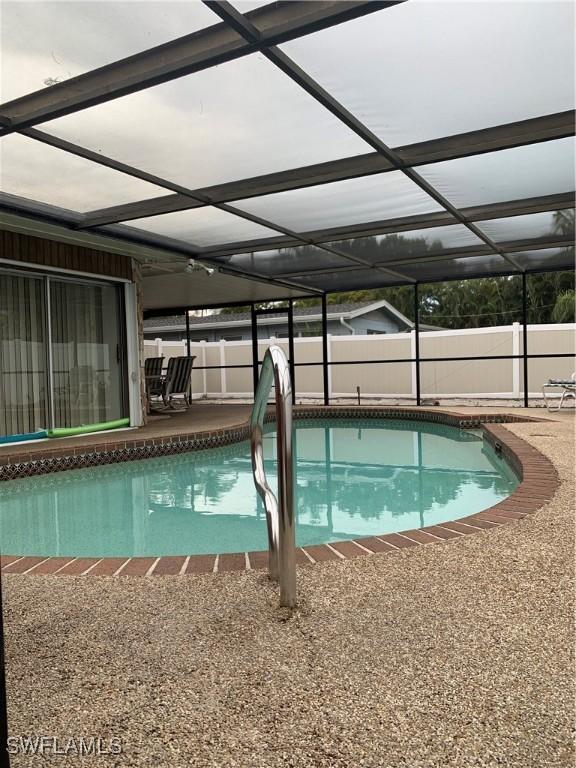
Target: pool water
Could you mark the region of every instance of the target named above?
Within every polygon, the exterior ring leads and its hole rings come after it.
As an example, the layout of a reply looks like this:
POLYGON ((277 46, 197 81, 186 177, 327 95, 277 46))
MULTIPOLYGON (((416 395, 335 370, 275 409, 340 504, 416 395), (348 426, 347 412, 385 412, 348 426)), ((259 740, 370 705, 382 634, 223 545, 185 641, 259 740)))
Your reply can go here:
MULTIPOLYGON (((224 447, 158 458, 57 473, 43 477, 27 478, 2 484, 0 500, 0 530, 2 553, 25 555, 96 557, 218 553, 267 549, 265 514, 253 483, 248 441, 224 447)), ((463 517, 491 506, 509 495, 519 483, 513 472, 475 432, 422 422, 332 419, 295 422, 297 545, 302 546, 417 528, 463 517)), ((275 490, 276 478, 274 425, 265 434, 265 467, 270 484, 275 490)))

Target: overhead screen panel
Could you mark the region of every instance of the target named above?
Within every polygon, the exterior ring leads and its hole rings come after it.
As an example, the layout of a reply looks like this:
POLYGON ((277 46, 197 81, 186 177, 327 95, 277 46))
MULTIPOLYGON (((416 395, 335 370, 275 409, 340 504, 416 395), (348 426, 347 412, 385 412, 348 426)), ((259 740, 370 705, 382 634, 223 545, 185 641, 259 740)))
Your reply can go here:
POLYGON ((461 208, 499 202, 575 191, 574 163, 575 159, 574 137, 561 139, 427 165, 418 169, 420 174, 457 207, 461 208))
POLYGON ((253 253, 244 253, 222 258, 218 260, 222 263, 245 271, 271 275, 307 272, 312 270, 348 267, 352 264, 350 260, 310 245, 299 247, 260 251, 253 253))
POLYGON ((233 4, 236 9, 242 13, 245 14, 255 9, 263 6, 269 4, 270 0, 234 0, 233 4))
POLYGON ((2 4, 2 21, 0 37, 2 44, 1 100, 5 102, 95 69, 219 22, 218 18, 201 2, 173 2, 169 0, 151 0, 146 2, 116 1, 55 2, 43 0, 28 2, 9 1, 2 4))
POLYGON ((404 274, 419 282, 432 281, 444 279, 462 279, 470 277, 478 277, 509 273, 515 270, 510 263, 498 255, 488 255, 484 256, 475 256, 448 260, 424 262, 417 264, 408 264, 397 267, 404 274))
POLYGON ((189 188, 197 188, 369 152, 369 146, 354 134, 274 66, 259 55, 251 55, 48 122, 43 127, 46 131, 107 155, 189 188))
POLYGON ((238 201, 236 207, 299 232, 362 223, 377 220, 438 211, 441 207, 401 172, 395 171, 294 190, 238 201))
MULTIPOLYGON (((573 6, 568 2, 454 2, 439 0, 412 0, 281 45, 287 52, 389 146, 405 145, 570 109, 574 106, 573 6)), ((380 232, 385 221, 443 212, 444 208, 400 171, 391 171, 234 201, 233 205, 272 224, 268 227, 208 206, 134 219, 103 230, 112 236, 122 230, 138 241, 145 232, 172 248, 236 254, 214 258, 224 266, 272 277, 289 274, 291 282, 328 291, 350 290, 410 282, 509 273, 514 267, 462 224, 405 230, 361 237, 343 236, 347 231, 380 232), (340 251, 339 255, 312 245, 270 250, 269 243, 294 242, 278 233, 284 227, 340 251), (257 240, 266 250, 241 254, 257 240)), ((373 149, 264 57, 256 53, 44 123, 43 130, 190 189, 205 187, 368 153, 373 149)), ((32 1, 3 4, 3 100, 11 99, 220 22, 214 13, 199 2, 123 1, 69 3, 32 1)), ((574 248, 550 248, 574 233, 574 211, 564 210, 490 219, 489 204, 574 192, 574 138, 564 138, 417 167, 418 172, 457 208, 473 208, 477 229, 511 253, 515 262, 525 269, 573 268, 574 248)), ((2 192, 82 213, 172 194, 164 189, 17 134, 2 138, 2 192)), ((232 0, 244 14, 268 3, 257 0, 232 0)), ((154 210, 147 206, 134 206, 112 221, 154 210)), ((448 213, 437 220, 458 221, 448 213)))
POLYGON ((448 249, 458 249, 484 245, 483 241, 475 235, 466 227, 462 225, 454 225, 384 234, 331 242, 329 245, 340 250, 373 263, 383 262, 391 260, 424 256, 428 254, 436 254, 448 249))
POLYGON ((2 192, 79 212, 84 212, 97 208, 117 205, 168 194, 167 190, 105 167, 32 139, 15 134, 0 138, 0 188, 2 192))
POLYGON ((215 208, 208 206, 189 210, 176 212, 134 220, 125 223, 131 227, 144 230, 155 234, 165 236, 199 247, 206 247, 218 245, 231 241, 239 241, 270 237, 277 235, 276 231, 215 208))
POLYGON ((550 0, 543 2, 502 2, 498 0, 479 2, 443 2, 439 0, 411 0, 374 14, 284 44, 281 48, 386 143, 395 146, 428 140, 574 108, 574 6, 569 2, 550 0))
POLYGON ((574 236, 574 210, 567 209, 558 211, 550 211, 532 214, 476 222, 478 228, 496 242, 502 242, 526 239, 547 238, 552 238, 560 236, 574 236))
MULTIPOLYGON (((336 271, 323 274, 311 275, 291 278, 291 282, 300 284, 304 287, 316 288, 328 292, 334 292, 367 288, 377 288, 402 282, 402 278, 374 269, 365 269, 336 271)), ((413 282, 407 277, 405 283, 413 282)))
POLYGON ((569 270, 574 270, 574 260, 575 254, 574 247, 567 247, 563 248, 541 249, 513 253, 511 255, 521 268, 528 270, 549 269, 556 269, 563 268, 569 270))

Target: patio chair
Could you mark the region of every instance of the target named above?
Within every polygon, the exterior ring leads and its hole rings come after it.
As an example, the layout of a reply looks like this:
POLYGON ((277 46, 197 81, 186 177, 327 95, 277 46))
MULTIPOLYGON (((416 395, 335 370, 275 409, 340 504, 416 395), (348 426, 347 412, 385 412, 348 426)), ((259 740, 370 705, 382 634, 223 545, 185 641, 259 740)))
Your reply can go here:
POLYGON ((163 356, 159 357, 146 358, 144 366, 146 394, 149 400, 151 396, 161 396, 162 392, 162 366, 164 358, 163 356))
POLYGON ((576 372, 573 372, 570 379, 550 379, 542 386, 542 392, 546 406, 549 411, 556 411, 562 409, 563 402, 566 397, 572 397, 576 399, 576 372), (562 393, 558 407, 552 408, 546 395, 546 391, 548 388, 555 389, 561 389, 562 393))
POLYGON ((169 358, 166 374, 162 380, 162 389, 161 396, 165 407, 174 408, 174 401, 178 399, 183 399, 185 407, 191 404, 190 385, 193 363, 197 356, 182 356, 169 358))

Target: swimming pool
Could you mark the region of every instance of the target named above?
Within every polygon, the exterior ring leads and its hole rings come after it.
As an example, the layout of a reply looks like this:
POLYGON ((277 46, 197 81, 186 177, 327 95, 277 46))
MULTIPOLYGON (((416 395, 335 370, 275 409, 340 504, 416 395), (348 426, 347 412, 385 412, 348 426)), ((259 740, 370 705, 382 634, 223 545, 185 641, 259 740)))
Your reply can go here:
MULTIPOLYGON (((204 554, 262 550, 267 548, 265 513, 253 483, 248 441, 219 448, 15 480, 3 485, 0 506, 0 533, 3 552, 24 555, 84 557, 125 557, 204 554)), ((480 433, 432 423, 382 419, 315 419, 295 421, 297 545, 306 546, 418 528, 464 517, 491 506, 511 494, 519 483, 511 468, 484 442, 480 433)), ((275 482, 275 425, 267 425, 265 437, 266 472, 273 489, 275 482)))

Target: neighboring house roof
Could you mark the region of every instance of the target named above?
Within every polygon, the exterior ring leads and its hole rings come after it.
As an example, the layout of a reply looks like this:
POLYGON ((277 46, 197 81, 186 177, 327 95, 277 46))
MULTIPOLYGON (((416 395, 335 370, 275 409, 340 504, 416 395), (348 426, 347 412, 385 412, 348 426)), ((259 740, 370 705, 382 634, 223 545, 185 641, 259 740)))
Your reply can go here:
MULTIPOLYGON (((382 310, 394 318, 399 325, 409 329, 413 327, 414 323, 405 316, 384 299, 374 302, 365 302, 334 304, 327 304, 327 320, 333 320, 343 318, 349 320, 376 310, 382 310)), ((215 328, 247 326, 251 324, 251 312, 242 312, 227 314, 213 314, 200 317, 191 315, 189 320, 191 329, 201 328, 215 328)), ((144 321, 144 329, 146 333, 166 331, 185 331, 186 326, 184 316, 179 316, 150 318, 144 321)), ((321 321, 321 314, 317 307, 294 307, 293 319, 295 324, 312 321, 321 321)), ((268 324, 281 324, 286 322, 286 317, 276 314, 261 314, 258 319, 268 319, 268 324)))

